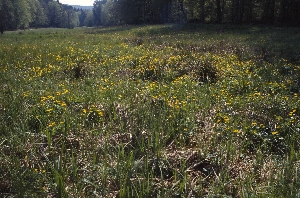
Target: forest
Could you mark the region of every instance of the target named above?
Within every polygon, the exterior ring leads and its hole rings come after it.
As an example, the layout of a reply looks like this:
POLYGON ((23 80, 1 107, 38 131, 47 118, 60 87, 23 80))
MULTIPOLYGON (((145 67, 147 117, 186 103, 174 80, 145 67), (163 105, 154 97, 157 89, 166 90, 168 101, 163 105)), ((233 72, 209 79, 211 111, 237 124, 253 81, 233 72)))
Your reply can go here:
POLYGON ((2 33, 7 30, 12 30, 33 28, 46 27, 71 28, 79 26, 104 26, 130 24, 154 24, 177 23, 207 23, 246 24, 258 24, 288 26, 300 26, 300 18, 299 14, 300 8, 300 0, 194 0, 94 0, 93 10, 86 10, 74 8, 71 6, 62 4, 57 0, 0 0, 0 32, 2 33))

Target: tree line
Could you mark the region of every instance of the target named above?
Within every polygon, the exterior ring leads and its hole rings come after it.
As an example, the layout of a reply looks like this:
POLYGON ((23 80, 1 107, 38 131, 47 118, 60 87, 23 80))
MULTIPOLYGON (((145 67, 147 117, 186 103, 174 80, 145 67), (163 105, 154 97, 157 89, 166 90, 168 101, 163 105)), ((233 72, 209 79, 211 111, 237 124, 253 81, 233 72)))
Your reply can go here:
POLYGON ((94 7, 102 6, 102 15, 101 19, 103 24, 121 24, 174 23, 181 22, 216 23, 243 24, 257 24, 257 23, 273 25, 277 25, 300 26, 300 0, 96 0, 94 3, 94 7))
POLYGON ((62 4, 57 0, 0 0, 0 32, 2 33, 7 30, 11 30, 33 28, 46 27, 69 28, 73 28, 77 26, 86 26, 84 25, 93 26, 94 24, 94 16, 92 10, 85 10, 73 8, 72 6, 62 4))
POLYGON ((94 0, 93 10, 76 9, 71 6, 61 4, 58 0, 0 0, 0 32, 2 33, 6 30, 11 30, 44 27, 52 27, 73 28, 77 26, 121 25, 124 24, 146 24, 169 23, 183 23, 187 22, 196 23, 217 23, 240 24, 259 24, 277 25, 300 26, 300 0, 94 0))

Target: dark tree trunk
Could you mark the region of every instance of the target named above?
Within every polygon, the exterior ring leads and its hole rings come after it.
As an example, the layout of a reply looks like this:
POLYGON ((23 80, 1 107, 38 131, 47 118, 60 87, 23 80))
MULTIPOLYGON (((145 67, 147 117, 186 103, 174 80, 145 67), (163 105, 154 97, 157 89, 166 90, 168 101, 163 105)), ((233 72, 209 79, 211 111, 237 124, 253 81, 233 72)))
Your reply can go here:
POLYGON ((3 34, 6 28, 5 27, 7 21, 8 15, 8 8, 5 1, 3 1, 1 6, 2 6, 0 14, 0 33, 3 34))
POLYGON ((183 0, 180 0, 179 3, 179 7, 183 17, 183 18, 179 20, 181 21, 186 21, 187 17, 187 12, 186 14, 185 8, 183 4, 183 0))
POLYGON ((0 13, 0 33, 3 34, 4 32, 4 20, 3 13, 0 13))
POLYGON ((268 24, 272 24, 274 23, 275 15, 275 0, 266 0, 264 7, 263 14, 262 22, 263 20, 263 22, 268 24))
POLYGON ((271 0, 270 13, 269 18, 270 16, 270 21, 273 25, 274 24, 275 18, 275 0, 271 0))
POLYGON ((237 24, 239 20, 239 0, 233 0, 232 3, 232 23, 237 24))
POLYGON ((235 24, 241 24, 243 22, 244 10, 245 1, 243 0, 233 0, 232 3, 232 23, 235 24))
POLYGON ((172 1, 171 0, 167 1, 164 5, 163 10, 162 8, 161 19, 162 23, 167 23, 169 22, 171 7, 172 1))
POLYGON ((282 25, 286 23, 287 21, 287 17, 288 13, 287 15, 288 9, 287 10, 288 1, 286 0, 281 0, 280 8, 279 23, 282 25))
POLYGON ((244 13, 245 1, 243 0, 240 2, 239 13, 239 18, 238 23, 241 23, 239 24, 243 23, 244 13))
POLYGON ((253 22, 253 4, 252 0, 245 0, 244 7, 244 12, 243 21, 247 23, 249 23, 253 22))
POLYGON ((293 0, 290 7, 291 7, 290 11, 289 12, 291 16, 290 17, 290 21, 289 21, 290 23, 289 24, 293 26, 298 26, 299 28, 300 24, 300 14, 299 16, 300 8, 300 2, 296 0, 293 0))
POLYGON ((206 17, 205 12, 205 0, 200 0, 200 20, 199 18, 200 22, 204 23, 202 22, 205 22, 205 15, 206 17))
POLYGON ((217 14, 217 23, 221 23, 222 21, 222 11, 221 4, 221 0, 216 0, 217 14))

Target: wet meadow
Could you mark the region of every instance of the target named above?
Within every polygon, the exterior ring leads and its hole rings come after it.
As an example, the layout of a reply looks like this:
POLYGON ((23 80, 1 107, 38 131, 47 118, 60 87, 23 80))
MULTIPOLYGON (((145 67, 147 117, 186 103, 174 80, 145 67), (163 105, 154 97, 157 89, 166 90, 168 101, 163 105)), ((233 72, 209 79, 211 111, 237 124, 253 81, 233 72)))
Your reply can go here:
POLYGON ((62 29, 43 29, 8 32, 0 37, 0 195, 4 197, 195 197, 299 197, 300 181, 300 29, 278 27, 180 24, 165 25, 62 29))

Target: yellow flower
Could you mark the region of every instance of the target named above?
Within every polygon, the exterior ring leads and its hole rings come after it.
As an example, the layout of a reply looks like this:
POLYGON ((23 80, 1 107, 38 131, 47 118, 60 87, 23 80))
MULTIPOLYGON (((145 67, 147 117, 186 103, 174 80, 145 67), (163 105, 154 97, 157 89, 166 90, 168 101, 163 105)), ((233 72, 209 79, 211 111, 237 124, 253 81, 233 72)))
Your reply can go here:
POLYGON ((227 123, 229 122, 229 118, 226 116, 224 116, 224 122, 227 123))
POLYGON ((82 109, 82 110, 84 114, 88 111, 86 109, 82 109))
POLYGON ((65 94, 69 92, 67 89, 64 89, 64 92, 61 94, 65 94))
POLYGON ((275 135, 279 133, 277 131, 273 131, 272 134, 275 135))
POLYGON ((296 111, 296 109, 293 109, 289 114, 289 116, 293 116, 296 111))
POLYGON ((53 108, 49 109, 48 109, 45 111, 49 113, 54 110, 53 109, 53 108))
POLYGON ((99 116, 103 116, 103 112, 101 110, 97 110, 97 112, 99 116))
POLYGON ((53 122, 52 122, 47 126, 51 127, 55 125, 57 123, 53 122))
POLYGON ((240 130, 236 129, 232 132, 237 133, 239 133, 239 131, 240 130))

